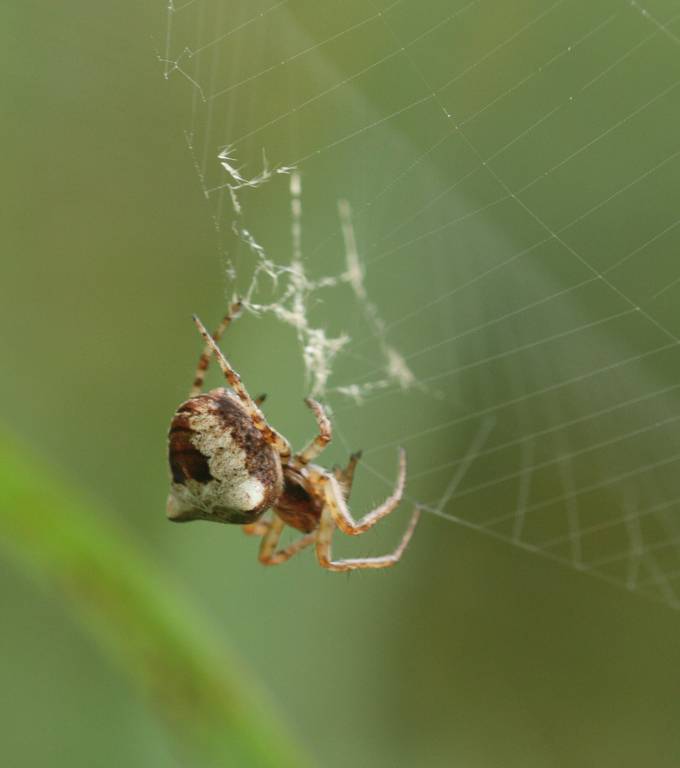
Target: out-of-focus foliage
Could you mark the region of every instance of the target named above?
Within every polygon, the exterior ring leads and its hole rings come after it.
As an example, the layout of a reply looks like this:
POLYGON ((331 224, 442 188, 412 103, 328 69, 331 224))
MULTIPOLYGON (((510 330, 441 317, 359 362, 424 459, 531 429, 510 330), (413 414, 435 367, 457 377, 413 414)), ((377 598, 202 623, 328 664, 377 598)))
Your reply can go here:
POLYGON ((306 762, 258 699, 254 684, 217 642, 213 630, 187 607, 173 576, 154 566, 102 513, 57 482, 46 465, 29 461, 19 445, 3 435, 0 439, 0 531, 5 554, 12 556, 43 583, 50 585, 53 596, 75 612, 117 658, 130 683, 141 690, 165 724, 169 740, 174 741, 190 761, 207 765, 300 766, 306 762))

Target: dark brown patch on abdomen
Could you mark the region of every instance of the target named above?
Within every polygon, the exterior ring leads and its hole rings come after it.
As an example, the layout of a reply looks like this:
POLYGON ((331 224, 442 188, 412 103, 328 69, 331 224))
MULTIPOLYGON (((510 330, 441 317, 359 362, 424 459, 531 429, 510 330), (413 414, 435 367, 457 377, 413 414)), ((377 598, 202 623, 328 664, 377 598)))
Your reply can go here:
POLYGON ((193 444, 191 440, 194 430, 189 426, 187 415, 178 412, 171 423, 169 434, 169 462, 173 480, 177 484, 185 484, 187 480, 194 480, 200 483, 206 483, 213 479, 207 459, 193 444))

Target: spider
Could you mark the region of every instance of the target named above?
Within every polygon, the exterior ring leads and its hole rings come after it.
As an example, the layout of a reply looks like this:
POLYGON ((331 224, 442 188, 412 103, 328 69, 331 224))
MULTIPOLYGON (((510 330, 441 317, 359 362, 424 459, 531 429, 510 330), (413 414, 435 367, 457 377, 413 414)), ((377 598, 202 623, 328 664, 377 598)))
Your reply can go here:
POLYGON ((172 479, 166 514, 171 521, 183 522, 201 519, 242 525, 245 534, 261 536, 259 560, 264 565, 280 564, 314 543, 320 566, 333 571, 385 568, 398 562, 409 542, 419 517, 419 507, 415 507, 409 524, 397 548, 385 556, 333 560, 330 540, 337 525, 347 535, 362 534, 396 508, 402 499, 406 473, 405 452, 400 448, 398 478, 393 492, 383 503, 356 521, 352 516, 347 503, 360 453, 353 453, 345 469, 335 468, 330 472, 312 462, 331 441, 331 425, 322 405, 310 398, 304 400, 317 420, 318 434, 302 451, 293 454, 287 440, 269 425, 260 409, 264 396, 253 399, 216 344, 240 310, 241 302, 235 302, 211 337, 197 316, 193 319, 205 342, 189 397, 176 411, 169 430, 169 460, 172 479), (230 388, 219 388, 200 393, 212 354, 216 357, 230 388), (279 540, 286 524, 303 534, 286 547, 279 547, 279 540), (267 518, 259 519, 270 507, 273 513, 267 518))

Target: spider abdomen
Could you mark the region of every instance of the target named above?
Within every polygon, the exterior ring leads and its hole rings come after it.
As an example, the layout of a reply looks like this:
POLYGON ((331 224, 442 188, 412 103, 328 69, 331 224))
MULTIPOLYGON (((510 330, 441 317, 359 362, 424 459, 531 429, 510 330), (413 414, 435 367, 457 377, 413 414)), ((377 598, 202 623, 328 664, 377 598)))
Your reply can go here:
POLYGON ((176 521, 203 519, 242 524, 254 521, 281 496, 283 488, 281 462, 275 450, 255 426, 239 401, 226 389, 218 389, 191 398, 178 407, 171 423, 169 435, 169 458, 172 480, 167 512, 169 519, 176 521))

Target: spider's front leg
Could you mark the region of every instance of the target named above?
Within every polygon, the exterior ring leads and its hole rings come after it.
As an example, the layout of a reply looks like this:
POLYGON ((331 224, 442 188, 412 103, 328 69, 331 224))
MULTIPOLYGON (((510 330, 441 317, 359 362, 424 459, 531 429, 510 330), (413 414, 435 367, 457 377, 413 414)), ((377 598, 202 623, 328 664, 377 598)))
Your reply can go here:
POLYGON ((408 526, 398 546, 392 553, 377 557, 353 558, 332 560, 332 536, 335 529, 335 521, 329 507, 325 508, 322 514, 317 536, 316 554, 321 566, 329 570, 338 572, 365 569, 378 569, 385 568, 395 565, 400 559, 409 543, 419 518, 420 510, 416 505, 408 526))
POLYGON ((334 475, 341 487, 345 501, 349 501, 356 466, 362 455, 362 451, 358 451, 351 454, 347 466, 343 469, 336 466, 333 471, 334 475))
POLYGON ((319 430, 318 435, 301 451, 295 454, 294 461, 298 466, 305 466, 323 451, 330 441, 332 436, 332 431, 331 424, 322 405, 311 398, 306 398, 305 403, 312 411, 316 419, 319 430))
POLYGON ((399 545, 392 553, 379 557, 333 560, 331 546, 332 536, 336 525, 349 535, 357 535, 365 531, 396 508, 403 495, 406 469, 405 454, 402 448, 400 452, 400 470, 395 489, 392 495, 381 505, 355 522, 346 504, 343 489, 335 475, 319 474, 315 480, 323 485, 325 502, 318 529, 316 550, 318 560, 323 567, 333 571, 346 571, 360 569, 374 569, 392 566, 399 561, 410 540, 420 515, 420 509, 416 506, 408 526, 399 545))
POLYGON ((345 533, 349 535, 357 535, 366 531, 391 512, 398 506, 402 498, 405 485, 406 471, 406 458, 404 449, 400 449, 399 458, 399 472, 394 491, 382 504, 369 512, 357 521, 355 521, 346 504, 342 487, 334 475, 320 474, 317 479, 323 486, 326 506, 338 527, 345 533))

